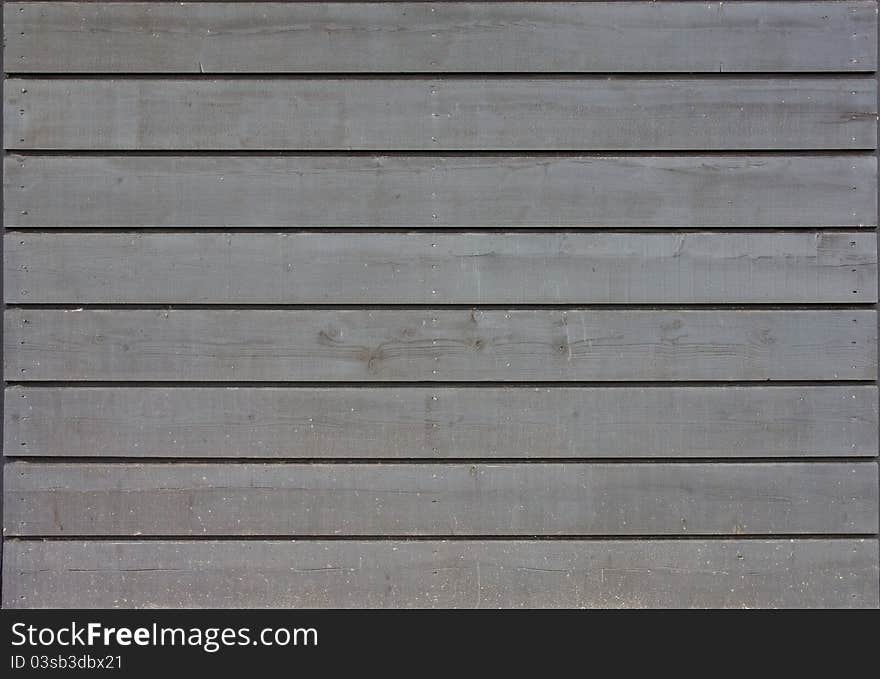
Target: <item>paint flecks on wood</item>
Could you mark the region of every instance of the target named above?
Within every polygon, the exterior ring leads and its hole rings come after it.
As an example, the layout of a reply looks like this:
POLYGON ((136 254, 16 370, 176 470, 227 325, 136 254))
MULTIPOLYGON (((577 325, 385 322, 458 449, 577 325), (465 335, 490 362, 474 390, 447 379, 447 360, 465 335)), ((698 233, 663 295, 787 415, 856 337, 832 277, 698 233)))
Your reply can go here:
POLYGON ((347 608, 379 607, 422 608, 721 608, 764 607, 875 608, 880 604, 877 539, 750 540, 507 541, 503 540, 409 541, 308 540, 286 541, 16 541, 8 542, 3 595, 5 607, 104 608, 182 607, 187 608, 307 608, 314 607, 347 608))

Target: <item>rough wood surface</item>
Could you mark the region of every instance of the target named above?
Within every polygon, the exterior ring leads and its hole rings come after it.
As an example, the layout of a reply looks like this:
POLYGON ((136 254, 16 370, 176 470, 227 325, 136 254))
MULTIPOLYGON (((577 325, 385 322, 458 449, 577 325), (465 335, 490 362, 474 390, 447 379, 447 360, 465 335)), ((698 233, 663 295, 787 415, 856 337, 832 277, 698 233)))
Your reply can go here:
POLYGON ((877 378, 877 316, 875 311, 780 311, 476 310, 60 310, 9 309, 5 315, 5 374, 15 380, 204 381, 441 381, 610 380, 873 380, 877 378))
POLYGON ((879 606, 877 539, 737 540, 351 541, 64 541, 10 541, 5 544, 3 601, 5 607, 90 608, 311 608, 407 607, 411 608, 588 607, 705 607, 709 608, 778 607, 866 608, 879 606))
POLYGON ((712 535, 857 534, 878 532, 878 483, 876 462, 703 464, 636 463, 618 464, 574 463, 488 464, 287 464, 45 463, 17 462, 6 465, 3 509, 8 535, 15 536, 360 536, 712 535))
POLYGON ((10 149, 115 150, 307 150, 428 151, 717 150, 874 149, 877 141, 877 90, 875 78, 677 78, 446 78, 421 79, 369 78, 226 79, 210 80, 154 79, 6 79, 5 84, 5 146, 10 149))
POLYGON ((710 233, 649 234, 519 233, 496 234, 206 233, 12 233, 4 239, 6 301, 12 303, 388 304, 717 303, 861 303, 877 301, 877 239, 874 233, 827 232, 714 234, 710 233))
POLYGON ((4 452, 4 607, 879 607, 880 601, 878 454, 877 237, 877 2, 862 0, 787 2, 626 2, 4 3, 4 302, 4 452))
POLYGON ((872 71, 876 65, 876 18, 874 2, 602 2, 580 3, 547 2, 340 3, 5 3, 7 69, 18 73, 166 73, 471 72, 699 72, 872 71))
POLYGON ((256 458, 366 458, 704 458, 877 456, 878 447, 878 394, 876 386, 784 387, 664 387, 632 388, 532 387, 432 387, 285 388, 89 387, 65 388, 29 386, 8 388, 5 401, 5 447, 7 455, 77 457, 256 458))
POLYGON ((454 156, 228 156, 224 157, 114 156, 26 156, 11 154, 5 158, 5 218, 7 227, 139 228, 144 227, 395 227, 418 228, 453 227, 762 227, 872 226, 877 224, 877 159, 874 155, 764 156, 732 155, 676 156, 524 156, 508 155, 454 156))

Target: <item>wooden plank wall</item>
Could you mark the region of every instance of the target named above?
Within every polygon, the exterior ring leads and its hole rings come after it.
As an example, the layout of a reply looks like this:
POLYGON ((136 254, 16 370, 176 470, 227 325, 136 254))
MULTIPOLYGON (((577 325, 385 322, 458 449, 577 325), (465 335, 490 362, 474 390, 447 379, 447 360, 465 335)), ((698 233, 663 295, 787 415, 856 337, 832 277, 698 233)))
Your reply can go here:
POLYGON ((3 605, 7 607, 878 607, 878 484, 877 1, 639 2, 13 3, 4 4, 4 503, 3 605))

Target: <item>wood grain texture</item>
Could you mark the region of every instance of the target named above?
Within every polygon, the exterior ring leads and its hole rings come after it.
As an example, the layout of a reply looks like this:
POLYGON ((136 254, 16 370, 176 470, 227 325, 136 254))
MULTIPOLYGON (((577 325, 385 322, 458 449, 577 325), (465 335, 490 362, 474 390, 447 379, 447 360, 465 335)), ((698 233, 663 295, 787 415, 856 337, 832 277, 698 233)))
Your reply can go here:
POLYGON ((17 380, 256 381, 633 380, 874 380, 877 376, 877 317, 874 311, 774 311, 422 310, 45 310, 12 309, 5 312, 5 374, 17 380))
POLYGON ((181 80, 177 79, 7 79, 4 83, 5 146, 11 149, 111 150, 251 150, 482 151, 661 150, 874 149, 877 141, 877 90, 875 78, 646 79, 630 78, 464 78, 397 79, 393 78, 346 79, 338 78, 181 80))
POLYGON ((273 464, 9 463, 5 468, 4 515, 9 536, 370 536, 702 535, 865 534, 878 532, 878 466, 873 462, 850 463, 644 464, 547 463, 522 464, 273 464))
POLYGON ((876 65, 876 18, 874 2, 721 2, 461 3, 173 3, 6 3, 5 10, 7 69, 22 73, 280 73, 475 72, 699 72, 872 71, 876 65))
POLYGON ((5 608, 366 608, 499 608, 526 607, 555 608, 776 607, 867 608, 879 606, 877 539, 738 540, 362 541, 82 541, 23 541, 11 539, 5 543, 3 602, 5 608))
POLYGON ((877 2, 708 2, 303 3, 5 3, 4 106, 4 302, 4 372, 4 513, 3 603, 4 607, 879 607, 880 601, 877 345, 877 171, 877 2))
POLYGON ((13 303, 388 304, 719 303, 868 303, 877 301, 877 239, 874 233, 702 233, 650 234, 512 233, 501 234, 201 233, 7 233, 4 244, 6 302, 13 303))
POLYGON ((719 155, 691 156, 512 156, 232 156, 222 157, 114 156, 26 156, 11 154, 5 158, 5 222, 8 227, 138 228, 143 227, 395 227, 418 228, 451 227, 785 227, 868 226, 877 224, 877 161, 875 155, 767 156, 719 155))
POLYGON ((316 459, 485 458, 707 458, 876 456, 878 451, 878 391, 874 385, 813 387, 671 387, 655 388, 509 387, 257 388, 13 387, 5 390, 5 451, 14 456, 316 459))

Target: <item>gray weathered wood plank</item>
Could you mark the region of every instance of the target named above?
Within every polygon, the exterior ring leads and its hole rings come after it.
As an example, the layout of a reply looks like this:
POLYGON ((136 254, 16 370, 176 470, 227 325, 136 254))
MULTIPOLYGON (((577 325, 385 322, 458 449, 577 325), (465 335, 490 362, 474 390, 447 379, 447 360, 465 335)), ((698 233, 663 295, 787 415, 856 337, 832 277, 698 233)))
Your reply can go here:
POLYGON ((6 536, 387 536, 586 536, 850 534, 876 534, 878 527, 878 475, 875 461, 851 463, 702 463, 330 464, 48 463, 8 462, 4 476, 4 521, 6 536))
POLYGON ((7 69, 23 73, 148 73, 489 72, 699 72, 872 71, 876 65, 876 18, 874 2, 658 2, 338 3, 5 3, 7 69))
POLYGON ((28 380, 370 381, 593 380, 876 380, 877 376, 877 312, 865 310, 758 311, 492 310, 67 310, 15 308, 5 312, 5 359, 7 379, 28 380))
POLYGON ((375 458, 714 458, 876 456, 878 451, 878 391, 874 385, 805 387, 665 387, 661 388, 503 387, 272 388, 12 387, 6 390, 4 431, 7 456, 318 459, 375 458))
POLYGON ((767 156, 719 155, 691 156, 410 156, 229 156, 225 157, 111 156, 26 156, 11 154, 5 158, 5 222, 7 227, 137 228, 142 227, 396 227, 419 228, 448 227, 785 227, 868 226, 877 224, 877 161, 875 155, 767 156))
POLYGON ((880 603, 877 539, 734 540, 641 540, 355 541, 39 541, 10 539, 5 542, 3 601, 5 608, 347 608, 380 607, 384 608, 641 607, 765 607, 876 608, 880 603))
POLYGON ((5 84, 5 145, 11 149, 111 150, 255 150, 482 151, 659 150, 874 149, 877 141, 877 90, 875 78, 677 78, 456 78, 397 78, 342 79, 336 78, 183 80, 179 79, 6 79, 5 84))
POLYGON ((877 238, 870 232, 620 234, 572 233, 435 234, 267 233, 80 233, 12 233, 5 236, 5 295, 7 303, 89 303, 484 304, 605 303, 861 303, 877 301, 877 238))
POLYGON ((874 310, 830 305, 877 302, 877 235, 859 228, 877 225, 876 2, 201 4, 6 3, 6 148, 49 151, 5 156, 6 298, 5 331, 6 407, 4 606, 22 606, 824 606, 880 606, 878 527, 877 316, 874 310), (797 309, 723 307, 759 303, 829 305, 797 309), (54 303, 121 305, 87 310, 30 307, 54 303), (572 309, 587 304, 644 304, 646 308, 572 309))

